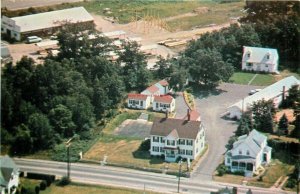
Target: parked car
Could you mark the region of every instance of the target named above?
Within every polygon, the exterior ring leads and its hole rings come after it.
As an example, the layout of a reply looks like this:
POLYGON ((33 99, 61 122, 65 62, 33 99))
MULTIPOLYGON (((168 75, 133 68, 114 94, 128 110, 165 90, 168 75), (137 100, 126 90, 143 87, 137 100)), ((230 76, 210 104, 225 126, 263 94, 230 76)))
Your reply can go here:
POLYGON ((27 38, 27 43, 35 43, 43 41, 41 40, 43 39, 37 36, 30 36, 28 37, 27 38))
POLYGON ((252 95, 262 90, 260 89, 252 89, 254 90, 250 90, 249 95, 252 95))
POLYGON ((55 35, 51 35, 50 38, 50 40, 57 40, 57 36, 55 35))

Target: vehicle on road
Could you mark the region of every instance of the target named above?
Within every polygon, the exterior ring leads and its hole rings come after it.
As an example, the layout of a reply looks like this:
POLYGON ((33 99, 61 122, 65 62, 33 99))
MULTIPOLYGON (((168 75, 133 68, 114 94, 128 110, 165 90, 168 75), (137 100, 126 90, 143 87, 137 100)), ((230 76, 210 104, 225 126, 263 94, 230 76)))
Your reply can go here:
POLYGON ((41 40, 43 39, 37 36, 30 36, 28 37, 27 38, 27 43, 35 43, 43 41, 41 40))
POLYGON ((262 90, 260 89, 252 89, 254 90, 250 90, 249 95, 252 95, 262 90))

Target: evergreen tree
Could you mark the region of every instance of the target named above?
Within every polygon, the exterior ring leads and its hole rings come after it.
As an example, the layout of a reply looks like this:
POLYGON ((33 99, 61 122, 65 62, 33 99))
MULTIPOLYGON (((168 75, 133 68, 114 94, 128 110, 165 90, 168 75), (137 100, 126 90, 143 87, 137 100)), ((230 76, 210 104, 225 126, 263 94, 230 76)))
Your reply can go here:
POLYGON ((236 136, 241 136, 247 134, 248 134, 252 131, 253 127, 252 119, 251 117, 251 113, 249 112, 247 112, 242 115, 240 121, 239 119, 239 124, 237 129, 235 133, 236 136))
POLYGON ((279 134, 283 134, 287 135, 288 133, 288 120, 285 113, 284 115, 283 113, 283 115, 280 119, 278 126, 278 132, 279 134))

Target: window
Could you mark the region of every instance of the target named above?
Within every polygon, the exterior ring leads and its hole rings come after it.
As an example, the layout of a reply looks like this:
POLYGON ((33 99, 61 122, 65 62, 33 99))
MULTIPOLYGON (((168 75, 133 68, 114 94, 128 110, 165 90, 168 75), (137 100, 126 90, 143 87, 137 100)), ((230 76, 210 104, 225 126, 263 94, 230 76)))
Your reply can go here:
POLYGON ((268 53, 266 57, 268 61, 270 58, 270 54, 269 55, 268 53))
POLYGON ((167 108, 171 107, 170 106, 170 104, 166 104, 160 103, 160 107, 167 108))
POLYGON ((188 145, 192 146, 193 144, 193 140, 187 140, 187 145, 188 145))
POLYGON ((163 147, 160 147, 160 152, 164 152, 164 151, 163 147))
POLYGON ((140 106, 143 106, 143 101, 140 101, 140 106))
POLYGON ((165 139, 162 137, 160 137, 160 141, 161 143, 165 143, 165 139))
POLYGON ((175 146, 175 140, 167 140, 167 145, 175 146))
POLYGON ((153 152, 159 152, 159 147, 155 146, 153 146, 152 149, 153 152))
POLYGON ((247 54, 248 59, 249 57, 250 59, 251 54, 249 51, 247 54))
POLYGON ((240 150, 239 149, 239 154, 242 155, 242 151, 240 150))
POLYGON ((156 108, 160 107, 159 106, 158 102, 157 104, 156 102, 156 108))
POLYGON ((254 65, 251 63, 246 63, 247 68, 248 67, 252 67, 254 65))
POLYGON ((153 136, 153 142, 159 142, 159 137, 153 136))
POLYGON ((186 155, 191 155, 192 156, 193 155, 193 151, 191 150, 186 150, 186 155))
POLYGON ((139 103, 139 101, 135 100, 129 100, 129 104, 136 105, 140 104, 139 103))
POLYGON ((230 158, 227 158, 227 163, 230 164, 230 158))
POLYGON ((185 150, 184 149, 180 149, 179 152, 179 154, 184 155, 185 155, 185 150))
POLYGON ((265 67, 268 68, 268 65, 266 63, 265 67))
POLYGON ((238 166, 238 162, 233 161, 232 164, 233 167, 237 167, 238 166))
POLYGON ((198 147, 196 150, 196 153, 198 153, 198 147))
POLYGON ((177 144, 181 145, 185 145, 185 140, 183 139, 179 139, 179 143, 177 144))
POLYGON ((249 155, 250 155, 250 153, 248 149, 246 154, 249 155))

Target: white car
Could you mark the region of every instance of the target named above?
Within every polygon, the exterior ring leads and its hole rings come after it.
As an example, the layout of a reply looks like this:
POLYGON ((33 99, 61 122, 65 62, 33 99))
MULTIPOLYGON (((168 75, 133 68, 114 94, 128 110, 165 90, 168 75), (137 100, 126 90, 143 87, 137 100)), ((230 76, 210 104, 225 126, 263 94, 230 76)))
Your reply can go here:
POLYGON ((27 38, 27 43, 35 43, 43 41, 41 40, 43 39, 37 36, 30 36, 28 37, 27 38))
POLYGON ((252 95, 262 90, 260 89, 252 89, 254 90, 250 90, 249 95, 252 95))

